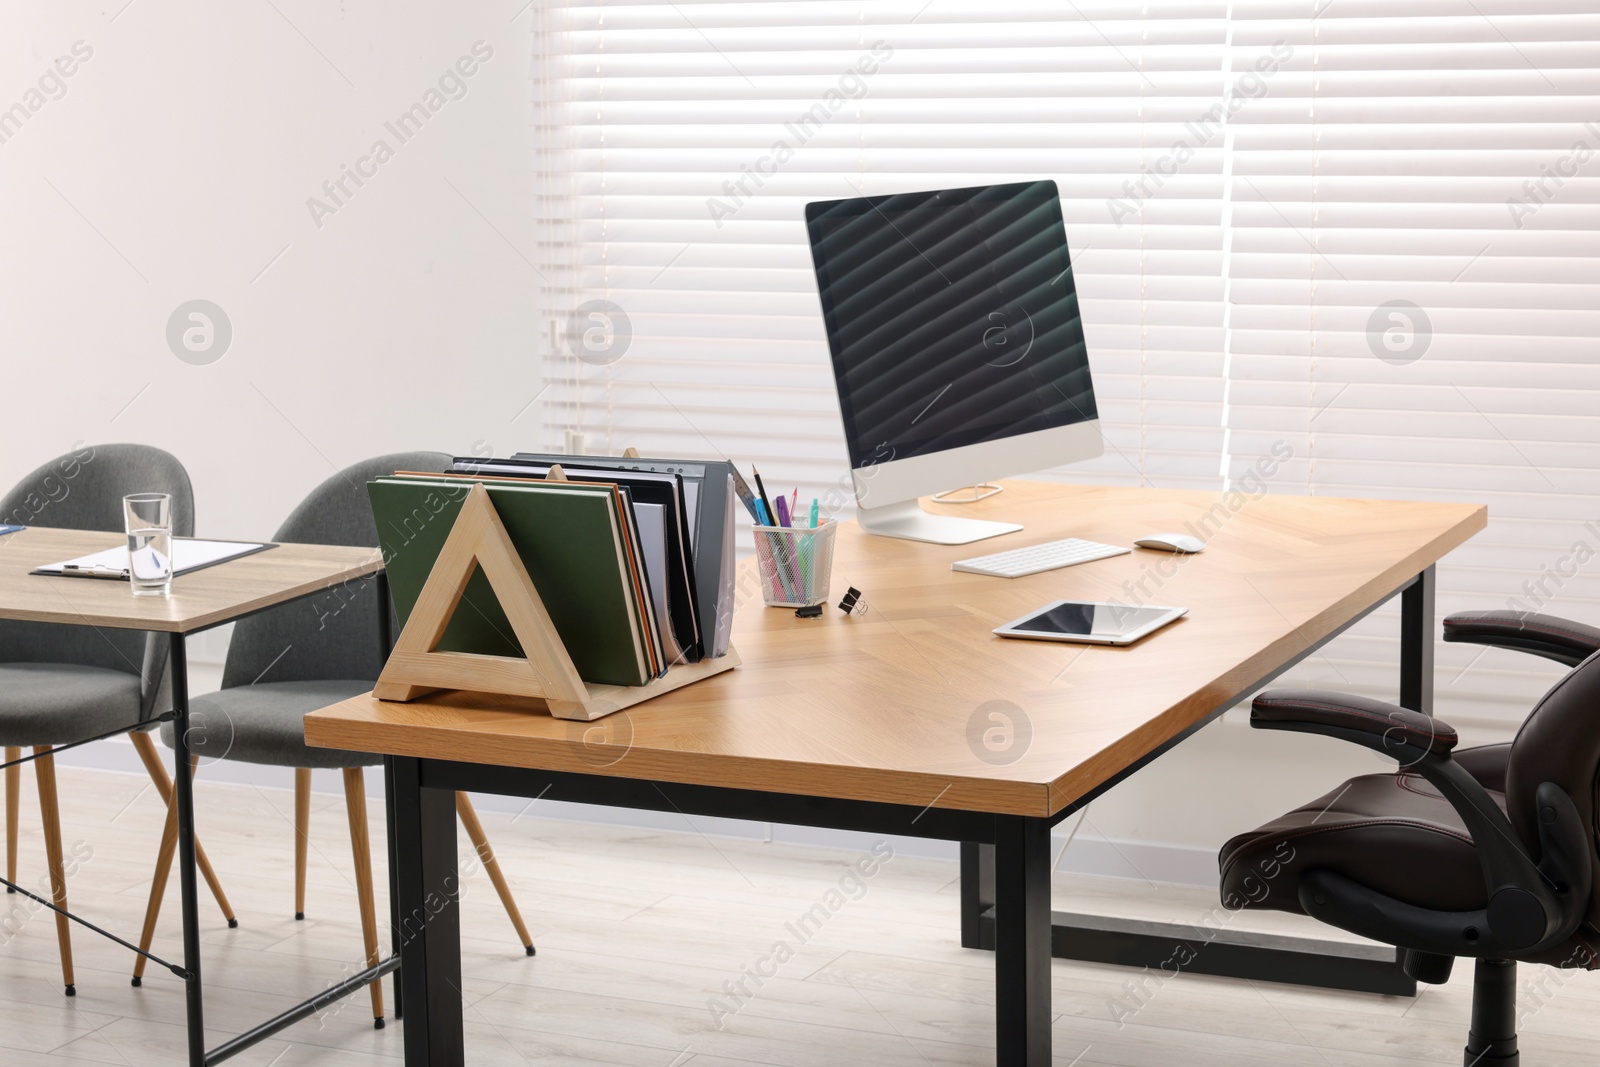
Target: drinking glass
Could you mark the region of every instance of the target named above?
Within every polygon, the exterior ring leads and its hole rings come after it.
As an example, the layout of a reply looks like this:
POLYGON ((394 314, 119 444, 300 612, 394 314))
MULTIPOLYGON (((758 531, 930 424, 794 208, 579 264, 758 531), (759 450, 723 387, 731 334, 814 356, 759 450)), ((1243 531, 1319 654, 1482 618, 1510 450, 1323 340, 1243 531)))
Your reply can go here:
POLYGON ((129 578, 134 596, 164 596, 169 595, 173 573, 172 568, 171 495, 158 493, 140 493, 123 497, 129 556, 129 578))

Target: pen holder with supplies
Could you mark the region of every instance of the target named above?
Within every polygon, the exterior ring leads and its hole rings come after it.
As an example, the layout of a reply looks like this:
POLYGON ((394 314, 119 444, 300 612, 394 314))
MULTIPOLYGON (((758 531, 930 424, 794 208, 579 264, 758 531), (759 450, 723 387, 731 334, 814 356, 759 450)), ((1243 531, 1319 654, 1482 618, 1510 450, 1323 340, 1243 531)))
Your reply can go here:
POLYGON ((754 537, 763 598, 767 607, 808 607, 828 601, 835 536, 837 523, 829 521, 815 527, 754 527, 754 537))

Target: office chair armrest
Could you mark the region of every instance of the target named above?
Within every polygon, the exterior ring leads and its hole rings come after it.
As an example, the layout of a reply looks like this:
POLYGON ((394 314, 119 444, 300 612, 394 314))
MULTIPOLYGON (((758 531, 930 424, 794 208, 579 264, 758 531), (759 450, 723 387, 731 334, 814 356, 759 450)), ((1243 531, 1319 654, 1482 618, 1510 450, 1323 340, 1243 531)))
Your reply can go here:
POLYGON ((1442 912, 1414 907, 1369 889, 1332 870, 1314 869, 1301 878, 1300 896, 1307 913, 1358 934, 1413 950, 1460 956, 1532 951, 1568 937, 1586 911, 1590 885, 1589 852, 1583 824, 1572 801, 1558 786, 1547 782, 1538 786, 1540 859, 1536 861, 1493 796, 1449 755, 1458 737, 1450 726, 1414 711, 1371 699, 1317 691, 1278 690, 1262 694, 1253 704, 1251 723, 1254 728, 1314 733, 1351 742, 1395 758, 1404 768, 1426 779, 1455 810, 1472 838, 1483 875, 1488 906, 1477 912, 1442 912))
POLYGON ((1519 650, 1550 659, 1568 666, 1577 666, 1600 650, 1600 629, 1549 615, 1508 610, 1460 612, 1444 619, 1444 640, 1449 643, 1469 643, 1519 650))
POLYGON ((1254 728, 1320 733, 1356 742, 1397 757, 1401 747, 1408 747, 1431 753, 1448 753, 1458 742, 1456 731, 1443 722, 1421 713, 1369 698, 1311 690, 1274 690, 1259 695, 1252 705, 1251 724, 1254 728), (1361 739, 1345 736, 1349 733, 1361 735, 1361 739))

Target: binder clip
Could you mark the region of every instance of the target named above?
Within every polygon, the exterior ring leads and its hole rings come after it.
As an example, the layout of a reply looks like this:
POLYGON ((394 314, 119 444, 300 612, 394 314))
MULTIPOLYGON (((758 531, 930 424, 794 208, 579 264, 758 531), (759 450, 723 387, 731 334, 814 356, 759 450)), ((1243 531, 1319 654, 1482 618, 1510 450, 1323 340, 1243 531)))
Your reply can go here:
MULTIPOLYGON (((853 612, 862 596, 862 592, 854 587, 850 587, 837 607, 847 615, 853 612)), ((865 605, 862 605, 862 613, 865 614, 865 605)))
POLYGON ((823 605, 819 604, 798 608, 795 612, 796 618, 820 618, 823 613, 823 605))

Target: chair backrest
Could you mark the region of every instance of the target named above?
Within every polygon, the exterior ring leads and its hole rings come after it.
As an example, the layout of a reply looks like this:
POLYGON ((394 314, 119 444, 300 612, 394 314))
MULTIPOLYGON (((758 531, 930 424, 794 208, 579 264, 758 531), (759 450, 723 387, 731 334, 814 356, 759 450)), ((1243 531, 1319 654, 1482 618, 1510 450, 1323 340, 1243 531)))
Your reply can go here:
POLYGON ((1535 791, 1546 780, 1562 787, 1576 806, 1583 825, 1587 828, 1594 879, 1587 919, 1588 924, 1600 929, 1600 685, 1600 652, 1566 674, 1541 700, 1522 725, 1511 747, 1506 782, 1507 813, 1516 829, 1537 855, 1538 817, 1535 791))
MULTIPOLYGON (((122 496, 140 492, 163 492, 173 496, 173 533, 192 537, 194 530, 194 499, 190 478, 176 458, 161 449, 132 443, 82 447, 36 469, 0 500, 0 523, 80 530, 123 532, 122 496)), ((0 622, 0 662, 49 662, 94 666, 140 674, 148 652, 145 633, 61 624, 0 622)), ((165 638, 160 639, 159 659, 165 659, 165 638)), ((39 565, 57 561, 40 558, 39 565)))
MULTIPOLYGON (((288 604, 240 621, 235 628, 226 659, 222 684, 225 689, 260 682, 342 680, 377 680, 387 654, 381 649, 376 579, 357 579, 319 595, 288 604)), ((386 455, 355 464, 329 477, 303 500, 273 536, 276 541, 376 548, 380 547, 366 484, 371 479, 402 470, 433 472, 446 470, 452 459, 445 453, 417 452, 386 455)))

